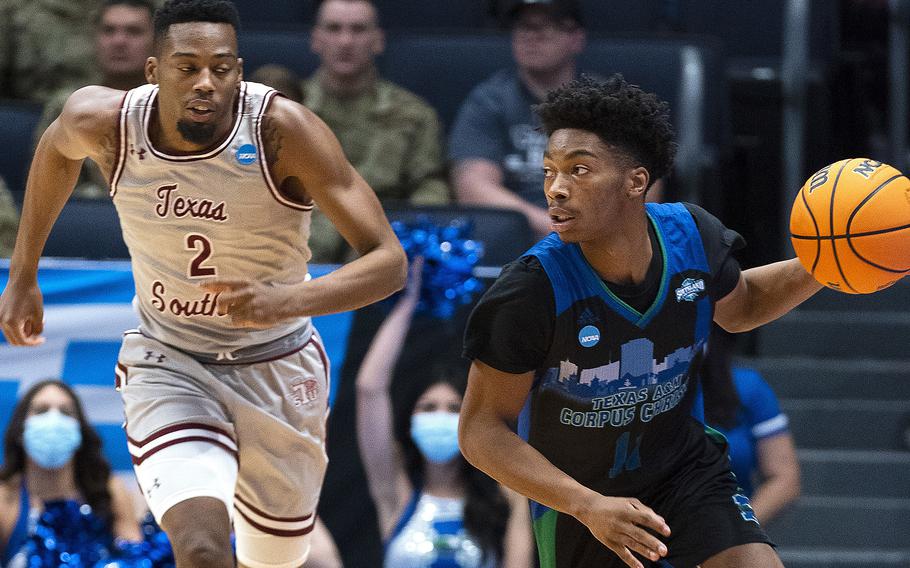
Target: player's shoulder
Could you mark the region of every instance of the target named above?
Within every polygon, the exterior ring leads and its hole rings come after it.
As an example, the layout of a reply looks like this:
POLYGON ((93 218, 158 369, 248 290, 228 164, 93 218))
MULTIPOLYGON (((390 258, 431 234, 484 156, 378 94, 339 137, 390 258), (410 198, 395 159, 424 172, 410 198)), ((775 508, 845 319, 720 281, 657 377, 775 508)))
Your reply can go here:
POLYGON ((127 92, 98 85, 89 85, 73 91, 66 99, 64 110, 68 112, 85 114, 109 111, 119 112, 121 106, 127 92))
POLYGON ((538 257, 531 255, 525 255, 504 265, 493 287, 500 291, 522 293, 523 290, 540 287, 549 284, 549 278, 538 257))
POLYGON ((91 131, 100 128, 109 128, 111 124, 116 124, 116 118, 119 114, 126 92, 101 86, 92 85, 80 88, 75 91, 66 98, 61 115, 68 126, 83 130, 91 131))

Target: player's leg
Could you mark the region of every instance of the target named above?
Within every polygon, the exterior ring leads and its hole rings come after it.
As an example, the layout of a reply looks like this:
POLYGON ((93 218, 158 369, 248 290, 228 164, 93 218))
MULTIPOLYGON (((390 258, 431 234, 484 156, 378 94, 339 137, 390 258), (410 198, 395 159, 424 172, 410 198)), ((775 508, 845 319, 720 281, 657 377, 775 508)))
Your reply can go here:
POLYGON ((233 568, 234 558, 230 540, 233 497, 238 468, 235 455, 221 447, 204 441, 188 441, 163 448, 135 466, 137 477, 151 511, 168 536, 179 568, 233 568))
POLYGON ((750 543, 733 547, 716 554, 701 564, 701 568, 783 568, 783 565, 776 553, 770 545, 762 543, 750 543))
POLYGON ((228 410, 234 418, 238 444, 243 450, 235 500, 234 524, 238 562, 247 568, 295 568, 302 565, 309 555, 311 539, 316 522, 316 508, 327 463, 325 448, 325 424, 328 411, 328 368, 324 352, 315 335, 301 349, 278 360, 248 365, 242 369, 224 370, 219 378, 238 394, 228 402, 228 410))
POLYGON ((179 568, 234 566, 230 543, 230 518, 238 472, 238 451, 234 429, 218 399, 218 393, 222 388, 202 365, 182 352, 137 334, 125 336, 118 363, 118 374, 125 410, 128 447, 140 487, 155 519, 164 529, 173 547, 179 568))
POLYGON ((703 446, 691 449, 692 457, 661 490, 662 497, 652 504, 642 499, 666 519, 673 533, 667 544, 669 552, 665 560, 669 566, 698 566, 716 568, 725 566, 769 568, 780 565, 763 563, 727 564, 723 563, 730 558, 737 559, 739 554, 747 554, 747 558, 768 558, 776 560, 769 538, 755 516, 748 498, 742 494, 735 477, 729 469, 729 460, 723 438, 705 437, 703 446))
POLYGON ((174 552, 176 564, 179 568, 192 567, 233 568, 234 558, 230 541, 231 523, 227 508, 221 500, 210 497, 196 497, 178 503, 169 509, 163 516, 162 527, 167 534, 174 552))

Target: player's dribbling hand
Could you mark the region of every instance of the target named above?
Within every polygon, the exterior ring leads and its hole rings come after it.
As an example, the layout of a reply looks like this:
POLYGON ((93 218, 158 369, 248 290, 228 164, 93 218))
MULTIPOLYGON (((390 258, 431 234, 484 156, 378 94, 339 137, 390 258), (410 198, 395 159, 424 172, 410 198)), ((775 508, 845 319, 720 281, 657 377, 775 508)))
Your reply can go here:
POLYGON ((283 293, 282 287, 270 286, 258 282, 238 280, 219 280, 205 283, 200 286, 206 291, 217 295, 217 314, 223 316, 230 316, 233 323, 239 327, 258 329, 266 329, 289 317, 286 311, 288 304, 288 300, 283 293))
POLYGON ((667 554, 667 547, 656 537, 645 529, 649 529, 666 537, 670 535, 670 529, 662 517, 636 499, 625 497, 600 497, 580 519, 598 540, 617 554, 622 561, 632 568, 643 568, 642 563, 634 557, 633 552, 651 560, 656 561, 667 554))
POLYGON ((43 298, 37 283, 19 289, 11 281, 0 298, 0 328, 9 343, 16 346, 37 346, 45 343, 45 338, 41 334, 43 330, 43 298))

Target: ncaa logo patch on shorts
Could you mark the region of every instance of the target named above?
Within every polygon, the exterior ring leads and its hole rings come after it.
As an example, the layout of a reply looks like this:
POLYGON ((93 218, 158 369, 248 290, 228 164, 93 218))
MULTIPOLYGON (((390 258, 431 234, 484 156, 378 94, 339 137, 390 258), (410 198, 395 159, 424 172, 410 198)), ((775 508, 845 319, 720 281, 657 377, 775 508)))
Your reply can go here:
POLYGON ((236 149, 235 156, 238 163, 242 165, 249 165, 255 163, 257 159, 257 151, 255 146, 251 144, 245 144, 236 149))
POLYGON ((596 326, 588 325, 581 329, 579 333, 578 338, 580 345, 586 348, 592 347, 598 344, 600 340, 600 331, 596 326))

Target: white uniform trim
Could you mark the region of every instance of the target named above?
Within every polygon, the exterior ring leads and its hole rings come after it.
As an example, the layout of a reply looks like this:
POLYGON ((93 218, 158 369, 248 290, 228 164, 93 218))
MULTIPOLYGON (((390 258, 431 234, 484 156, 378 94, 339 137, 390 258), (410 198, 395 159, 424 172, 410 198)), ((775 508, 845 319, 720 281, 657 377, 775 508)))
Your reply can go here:
POLYGON ((788 420, 785 414, 780 414, 770 419, 756 424, 752 429, 752 435, 757 439, 764 438, 787 430, 788 426, 788 420))

